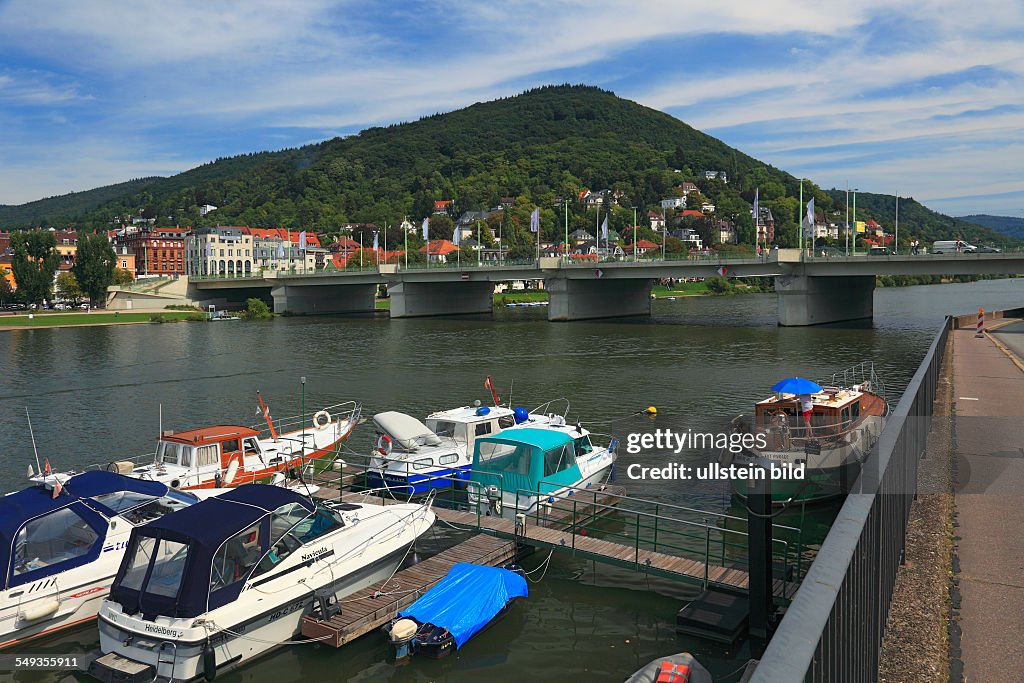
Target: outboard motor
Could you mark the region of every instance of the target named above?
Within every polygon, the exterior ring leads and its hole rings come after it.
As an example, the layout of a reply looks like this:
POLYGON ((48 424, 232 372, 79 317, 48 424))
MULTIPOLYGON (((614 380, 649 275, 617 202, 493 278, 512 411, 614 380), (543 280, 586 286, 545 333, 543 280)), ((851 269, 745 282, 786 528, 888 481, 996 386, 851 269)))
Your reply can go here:
POLYGON ((488 515, 492 515, 500 517, 502 513, 502 507, 501 492, 497 485, 491 484, 487 489, 488 511, 488 515))
POLYGON ((403 663, 411 656, 413 641, 418 630, 418 625, 413 619, 400 619, 392 624, 388 634, 389 641, 395 649, 395 655, 396 663, 403 663))

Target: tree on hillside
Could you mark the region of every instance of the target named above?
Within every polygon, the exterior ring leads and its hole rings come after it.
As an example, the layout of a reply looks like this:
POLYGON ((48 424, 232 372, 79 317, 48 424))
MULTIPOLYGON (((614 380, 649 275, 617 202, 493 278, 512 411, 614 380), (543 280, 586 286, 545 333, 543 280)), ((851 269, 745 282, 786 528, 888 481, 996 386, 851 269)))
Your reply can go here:
POLYGON ((77 306, 80 302, 84 295, 79 285, 76 277, 74 273, 69 271, 61 273, 56 277, 56 293, 58 297, 72 303, 77 306))
POLYGON ((74 268, 74 274, 82 291, 88 296, 93 306, 105 304, 107 288, 114 282, 114 273, 116 256, 105 234, 98 233, 94 234, 78 234, 76 261, 74 268))
POLYGON ((56 248, 55 234, 49 231, 37 230, 11 233, 12 257, 12 270, 19 292, 26 303, 42 304, 44 300, 52 298, 53 278, 59 266, 60 258, 56 248))

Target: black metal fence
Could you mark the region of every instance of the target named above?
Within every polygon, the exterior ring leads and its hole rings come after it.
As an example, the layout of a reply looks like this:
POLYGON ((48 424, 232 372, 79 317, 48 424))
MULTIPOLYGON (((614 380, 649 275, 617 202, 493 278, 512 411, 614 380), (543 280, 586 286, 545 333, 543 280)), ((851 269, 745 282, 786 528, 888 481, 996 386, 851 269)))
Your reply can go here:
POLYGON ((952 321, 947 318, 890 418, 853 491, 848 496, 820 550, 757 667, 751 683, 795 683, 799 682, 868 683, 878 679, 879 657, 897 571, 903 558, 907 525, 917 485, 918 462, 926 447, 941 365, 952 321))

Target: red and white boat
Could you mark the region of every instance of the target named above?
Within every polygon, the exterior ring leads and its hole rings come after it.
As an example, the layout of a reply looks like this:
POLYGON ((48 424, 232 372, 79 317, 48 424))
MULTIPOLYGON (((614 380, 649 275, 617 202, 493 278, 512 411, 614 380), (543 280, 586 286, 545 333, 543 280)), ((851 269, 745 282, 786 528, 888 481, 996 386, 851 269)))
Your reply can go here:
MULTIPOLYGON (((326 407, 313 414, 308 420, 298 416, 277 420, 272 419, 262 397, 258 395, 261 414, 265 417, 266 426, 216 425, 179 432, 163 431, 158 440, 155 453, 94 466, 132 477, 160 482, 177 489, 202 489, 227 487, 273 479, 280 481, 286 476, 294 479, 307 465, 332 453, 351 433, 360 420, 361 406, 358 402, 348 402, 326 407)), ((47 470, 31 480, 38 482, 50 482, 55 478, 63 480, 76 472, 51 473, 47 470)))

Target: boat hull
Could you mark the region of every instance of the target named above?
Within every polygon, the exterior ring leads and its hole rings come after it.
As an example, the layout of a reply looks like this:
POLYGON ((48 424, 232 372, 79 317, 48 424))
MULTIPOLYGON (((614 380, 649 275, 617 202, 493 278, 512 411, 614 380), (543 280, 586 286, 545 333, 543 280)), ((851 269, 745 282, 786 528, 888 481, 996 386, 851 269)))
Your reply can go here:
POLYGON ((367 487, 374 489, 388 489, 400 495, 416 495, 428 493, 432 489, 465 488, 471 471, 471 466, 467 465, 462 467, 446 468, 419 474, 412 474, 406 475, 390 471, 368 470, 367 475, 367 487))

